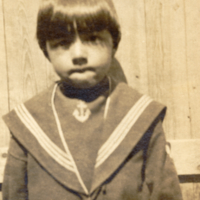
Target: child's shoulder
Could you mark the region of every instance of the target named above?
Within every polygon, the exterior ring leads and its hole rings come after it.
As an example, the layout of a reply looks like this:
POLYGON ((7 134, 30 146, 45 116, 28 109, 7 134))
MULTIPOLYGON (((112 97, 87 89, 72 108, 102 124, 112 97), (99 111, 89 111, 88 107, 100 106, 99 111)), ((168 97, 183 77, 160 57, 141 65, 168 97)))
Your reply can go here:
POLYGON ((12 124, 13 124, 13 120, 14 122, 17 115, 17 111, 20 109, 18 108, 24 108, 28 109, 31 114, 36 115, 38 111, 40 114, 40 112, 45 113, 51 105, 51 97, 54 86, 55 85, 51 85, 51 86, 46 89, 45 89, 36 95, 34 96, 30 99, 22 103, 17 105, 8 113, 3 116, 3 120, 5 121, 7 125, 12 124))
POLYGON ((132 102, 130 103, 136 102, 141 99, 148 99, 152 102, 158 106, 163 107, 165 107, 165 105, 164 105, 156 100, 155 100, 148 95, 146 94, 142 94, 141 92, 134 88, 130 86, 127 83, 121 82, 115 87, 113 94, 111 94, 113 99, 117 99, 117 100, 122 102, 123 103, 127 103, 132 102))
POLYGON ((49 104, 51 100, 52 92, 54 90, 55 84, 50 85, 48 88, 47 88, 43 90, 31 98, 27 100, 22 104, 26 104, 24 105, 29 106, 31 105, 35 107, 36 106, 41 106, 45 104, 49 104))
POLYGON ((141 93, 137 90, 133 88, 125 83, 119 83, 111 94, 110 97, 111 97, 110 110, 115 111, 115 114, 120 113, 136 113, 133 115, 139 115, 144 116, 144 121, 149 121, 145 119, 151 119, 151 123, 152 122, 158 117, 162 120, 163 120, 166 112, 166 106, 159 102, 153 99, 147 95, 141 93))
POLYGON ((135 98, 137 98, 143 95, 137 90, 127 84, 128 83, 123 82, 119 82, 121 83, 117 83, 114 90, 116 92, 114 92, 117 98, 117 95, 121 96, 119 97, 124 97, 132 99, 135 98))

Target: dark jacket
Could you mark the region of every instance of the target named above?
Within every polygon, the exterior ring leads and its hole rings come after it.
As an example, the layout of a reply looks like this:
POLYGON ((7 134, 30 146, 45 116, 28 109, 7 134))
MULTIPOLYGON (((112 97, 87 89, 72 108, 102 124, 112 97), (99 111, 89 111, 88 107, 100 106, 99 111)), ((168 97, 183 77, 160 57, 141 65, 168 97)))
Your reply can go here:
POLYGON ((12 135, 7 163, 5 170, 3 186, 3 200, 17 200, 21 199, 40 200, 74 200, 78 199, 119 200, 177 200, 182 199, 179 183, 173 162, 166 152, 165 147, 166 141, 162 127, 162 123, 165 113, 165 107, 146 96, 140 94, 123 83, 119 83, 110 96, 111 99, 108 114, 103 129, 103 134, 109 137, 100 148, 97 156, 95 168, 92 180, 92 185, 90 191, 86 188, 80 176, 70 151, 66 152, 63 146, 54 139, 59 135, 56 124, 51 105, 51 101, 52 87, 16 108, 4 117, 4 119, 10 130, 12 135))

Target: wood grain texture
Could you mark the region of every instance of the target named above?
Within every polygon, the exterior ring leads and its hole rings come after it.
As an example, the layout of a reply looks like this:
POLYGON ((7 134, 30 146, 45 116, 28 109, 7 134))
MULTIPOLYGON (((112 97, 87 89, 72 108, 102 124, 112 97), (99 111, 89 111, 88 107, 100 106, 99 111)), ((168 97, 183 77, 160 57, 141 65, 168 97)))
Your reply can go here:
POLYGON ((183 200, 194 200, 194 196, 193 189, 194 184, 189 183, 185 183, 180 185, 181 187, 183 198, 183 200))
POLYGON ((181 187, 183 196, 183 200, 199 200, 200 198, 200 183, 193 183, 195 184, 187 183, 183 183, 185 184, 181 184, 181 187))
POLYGON ((186 50, 187 53, 186 58, 188 69, 188 78, 189 94, 190 100, 189 98, 190 105, 189 109, 190 109, 191 131, 191 137, 196 138, 200 138, 200 125, 199 120, 200 108, 199 104, 200 100, 200 66, 199 68, 200 60, 200 38, 199 40, 200 32, 200 2, 197 0, 192 0, 189 2, 185 0, 185 10, 186 32, 186 39, 187 43, 186 50))
POLYGON ((148 85, 149 94, 150 96, 168 106, 167 115, 164 124, 164 128, 168 139, 174 138, 175 127, 174 126, 174 119, 173 96, 171 92, 172 90, 172 84, 171 75, 172 71, 171 64, 171 56, 170 51, 171 47, 170 38, 170 13, 169 6, 170 0, 149 0, 145 2, 146 29, 147 57, 148 85))
POLYGON ((186 139, 191 138, 191 132, 190 115, 189 104, 188 81, 188 69, 186 61, 186 42, 185 11, 184 0, 171 0, 170 9, 170 19, 171 23, 170 28, 171 50, 170 49, 171 57, 171 62, 172 68, 171 79, 173 84, 171 93, 172 92, 174 115, 174 133, 175 139, 186 139))
MULTIPOLYGON (((7 66, 6 58, 5 39, 4 22, 3 9, 2 4, 2 0, 0 0, 0 53, 1 51, 0 66, 1 71, 0 74, 0 116, 1 116, 8 112, 9 108, 8 101, 9 101, 8 90, 8 85, 7 66)), ((0 147, 8 145, 9 137, 9 133, 2 119, 0 119, 0 131, 1 129, 0 138, 0 147)))
POLYGON ((126 3, 124 3, 120 0, 115 0, 116 9, 119 17, 120 25, 121 23, 122 38, 116 56, 120 62, 123 68, 129 84, 133 87, 138 89, 141 93, 148 93, 147 65, 146 60, 146 43, 145 26, 144 5, 144 1, 138 1, 126 0, 126 3))
POLYGON ((33 1, 20 0, 16 1, 14 5, 12 0, 4 0, 5 20, 5 26, 6 34, 7 38, 6 43, 8 62, 9 89, 10 103, 10 107, 13 108, 17 104, 23 101, 28 99, 49 85, 49 83, 51 80, 51 71, 47 63, 48 62, 39 49, 36 39, 35 33, 36 25, 36 16, 38 8, 39 2, 37 1, 31 2, 33 1))
POLYGON ((173 159, 175 164, 178 175, 189 175, 200 174, 200 153, 199 149, 200 145, 200 139, 191 139, 187 140, 173 140, 167 141, 170 143, 170 147, 171 151, 170 155, 173 159))

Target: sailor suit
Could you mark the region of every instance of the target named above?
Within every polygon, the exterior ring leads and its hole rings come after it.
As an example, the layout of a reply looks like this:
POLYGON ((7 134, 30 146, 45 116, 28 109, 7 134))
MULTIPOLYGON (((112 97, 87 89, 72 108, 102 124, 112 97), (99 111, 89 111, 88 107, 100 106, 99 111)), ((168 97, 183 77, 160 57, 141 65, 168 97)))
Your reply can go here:
POLYGON ((109 95, 107 90, 103 91, 101 95, 86 102, 82 100, 74 98, 67 98, 60 92, 59 87, 53 86, 30 100, 18 106, 3 118, 8 126, 12 134, 8 158, 4 176, 3 189, 3 200, 17 200, 21 199, 38 200, 76 200, 80 199, 117 200, 166 200, 164 199, 177 200, 182 199, 179 183, 173 162, 165 151, 165 137, 162 128, 162 123, 165 113, 165 107, 145 95, 139 93, 124 83, 119 83, 113 89, 109 95), (86 114, 79 118, 82 111, 86 114))

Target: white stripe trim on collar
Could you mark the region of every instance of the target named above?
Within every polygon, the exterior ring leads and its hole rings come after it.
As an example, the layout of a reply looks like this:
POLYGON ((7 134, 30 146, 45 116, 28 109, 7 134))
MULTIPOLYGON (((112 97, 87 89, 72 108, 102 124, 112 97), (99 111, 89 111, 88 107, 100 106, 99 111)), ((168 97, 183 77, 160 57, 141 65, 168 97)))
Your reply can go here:
POLYGON ((68 154, 73 165, 74 171, 78 179, 78 180, 86 194, 89 194, 88 190, 85 185, 82 179, 75 162, 71 153, 68 147, 66 140, 65 140, 63 132, 59 118, 55 107, 54 101, 55 97, 56 89, 58 85, 56 83, 55 85, 52 93, 51 100, 51 104, 53 112, 54 117, 55 119, 59 134, 61 140, 67 154, 68 154))
POLYGON ((139 118, 142 114, 143 112, 152 101, 152 99, 146 95, 143 95, 129 111, 119 124, 115 129, 111 135, 98 152, 97 160, 96 161, 95 168, 97 168, 111 155, 124 139, 128 133, 135 123, 139 118))
POLYGON ((45 151, 57 162, 62 166, 70 171, 75 172, 75 170, 72 162, 69 156, 50 140, 50 139, 43 131, 38 124, 30 114, 29 112, 23 104, 21 104, 15 108, 16 113, 22 122, 29 130, 37 140, 38 142, 45 151))

